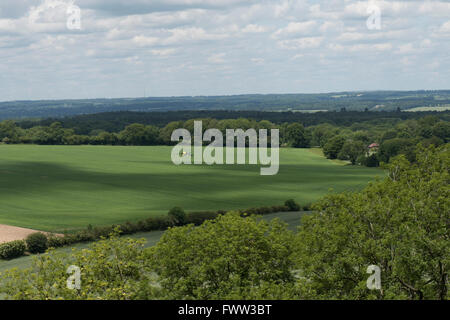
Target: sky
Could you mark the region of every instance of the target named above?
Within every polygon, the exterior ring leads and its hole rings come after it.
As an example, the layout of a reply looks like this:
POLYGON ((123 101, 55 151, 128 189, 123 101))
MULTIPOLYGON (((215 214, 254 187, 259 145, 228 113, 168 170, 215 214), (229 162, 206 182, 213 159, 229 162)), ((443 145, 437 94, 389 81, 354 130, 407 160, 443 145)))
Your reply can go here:
POLYGON ((4 0, 0 0, 0 101, 48 99, 116 98, 123 97, 223 95, 258 93, 307 93, 376 90, 450 89, 450 1, 422 1, 277 0, 4 0))

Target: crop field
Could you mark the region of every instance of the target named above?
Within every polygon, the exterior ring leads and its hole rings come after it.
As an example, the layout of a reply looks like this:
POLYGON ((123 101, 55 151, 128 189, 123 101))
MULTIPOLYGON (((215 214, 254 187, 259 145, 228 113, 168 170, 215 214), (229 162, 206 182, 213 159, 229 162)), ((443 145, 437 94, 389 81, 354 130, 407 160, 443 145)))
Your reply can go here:
POLYGON ((291 197, 301 204, 308 204, 320 198, 332 189, 336 191, 351 190, 364 187, 369 181, 384 174, 383 170, 345 165, 328 160, 308 149, 280 149, 280 173, 275 176, 260 176, 260 165, 190 165, 176 166, 170 161, 171 147, 56 146, 15 145, 0 145, 0 224, 10 225, 46 231, 59 231, 84 228, 88 225, 108 225, 166 214, 171 207, 178 206, 190 211, 243 209, 247 208, 281 204, 291 197))
POLYGON ((403 111, 412 112, 420 112, 433 111, 442 112, 450 110, 450 105, 444 105, 444 106, 426 107, 418 107, 405 110, 403 111))

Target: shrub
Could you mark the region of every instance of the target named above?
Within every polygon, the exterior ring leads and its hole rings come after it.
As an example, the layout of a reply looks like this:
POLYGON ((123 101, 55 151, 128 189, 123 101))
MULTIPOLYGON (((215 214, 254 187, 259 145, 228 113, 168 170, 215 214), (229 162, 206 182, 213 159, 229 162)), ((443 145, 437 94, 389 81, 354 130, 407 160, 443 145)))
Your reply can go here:
POLYGON ((169 211, 168 216, 170 219, 174 224, 174 225, 179 226, 186 224, 186 214, 182 208, 178 207, 174 207, 169 211))
POLYGON ((24 255, 26 247, 25 242, 21 240, 16 240, 18 241, 7 242, 9 243, 0 244, 0 259, 8 260, 11 259, 19 257, 24 255))
POLYGON ((298 211, 300 210, 300 206, 299 204, 294 201, 296 200, 290 199, 285 201, 285 206, 289 208, 287 209, 290 211, 298 211))
POLYGON ((66 239, 65 237, 50 236, 47 240, 47 246, 50 248, 56 248, 65 246, 67 243, 66 239))
POLYGON ((126 235, 135 233, 139 231, 140 231, 137 224, 134 224, 130 222, 126 222, 125 224, 121 225, 120 224, 120 228, 121 234, 122 234, 126 235))
POLYGON ((272 213, 283 212, 289 211, 289 207, 288 207, 284 205, 282 206, 272 206, 272 213))
POLYGON ((187 214, 186 217, 186 223, 189 224, 193 224, 197 226, 202 224, 203 222, 207 220, 211 220, 215 219, 219 216, 219 212, 209 211, 206 211, 202 212, 192 212, 187 214))
POLYGON ((48 242, 47 238, 44 234, 40 233, 33 233, 28 236, 25 241, 26 241, 27 248, 30 253, 43 253, 47 250, 48 246, 48 242))
POLYGON ((142 231, 152 231, 163 230, 167 229, 170 225, 172 225, 170 217, 152 217, 147 219, 144 221, 144 230, 142 231))

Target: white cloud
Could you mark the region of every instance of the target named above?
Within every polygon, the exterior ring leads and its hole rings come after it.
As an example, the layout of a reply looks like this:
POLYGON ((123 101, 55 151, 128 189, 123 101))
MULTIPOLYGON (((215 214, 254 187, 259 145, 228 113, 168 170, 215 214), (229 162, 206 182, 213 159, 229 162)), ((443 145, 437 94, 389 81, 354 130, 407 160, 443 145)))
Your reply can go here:
POLYGON ((216 64, 220 64, 225 63, 225 59, 224 59, 226 55, 225 53, 218 53, 220 54, 215 54, 208 57, 208 62, 216 64))
POLYGON ((421 1, 381 0, 373 1, 381 8, 382 30, 368 30, 366 24, 370 1, 330 0, 317 1, 299 0, 94 0, 74 0, 82 12, 82 31, 67 30, 65 4, 70 0, 1 0, 0 5, 0 58, 6 63, 0 64, 0 96, 2 100, 46 98, 130 96, 143 94, 136 88, 145 83, 154 89, 153 95, 222 94, 256 92, 334 91, 343 87, 347 89, 377 89, 380 84, 389 88, 421 87, 423 78, 440 79, 431 84, 442 89, 450 81, 448 53, 450 49, 450 2, 441 0, 421 1), (359 78, 360 71, 375 65, 378 71, 371 79, 359 78), (399 75, 399 65, 414 71, 417 77, 399 75), (430 77, 430 70, 442 72, 439 78, 430 77), (297 87, 300 70, 305 80, 297 87), (68 78, 76 80, 76 84, 67 82, 68 78))
POLYGON ((443 23, 439 30, 440 32, 445 33, 450 33, 450 21, 446 21, 448 22, 443 23))
POLYGON ((243 33, 262 33, 266 31, 266 29, 264 26, 255 24, 248 24, 250 25, 246 25, 242 30, 243 33))
POLYGON ((176 50, 175 48, 168 48, 166 49, 157 49, 151 50, 151 52, 153 55, 160 56, 168 56, 173 54, 177 51, 176 50))
POLYGON ((306 37, 302 38, 288 40, 284 40, 278 42, 282 48, 291 49, 308 49, 315 48, 319 47, 323 40, 323 38, 321 37, 306 37))
POLYGON ((273 36, 276 38, 281 38, 279 37, 297 35, 303 34, 303 35, 311 33, 315 28, 316 30, 317 22, 315 21, 306 21, 304 22, 292 22, 288 24, 285 28, 282 28, 276 31, 273 36))
POLYGON ((264 64, 265 60, 266 59, 260 58, 252 58, 251 61, 256 64, 260 64, 258 65, 264 64))

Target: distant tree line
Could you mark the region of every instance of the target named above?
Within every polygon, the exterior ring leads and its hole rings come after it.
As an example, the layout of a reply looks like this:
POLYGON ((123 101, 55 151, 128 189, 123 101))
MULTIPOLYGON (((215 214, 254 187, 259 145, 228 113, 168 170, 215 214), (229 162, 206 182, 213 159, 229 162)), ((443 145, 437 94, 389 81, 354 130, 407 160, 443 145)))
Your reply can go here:
POLYGON ((24 129, 28 129, 37 126, 49 126, 54 122, 60 122, 64 128, 70 128, 74 129, 75 133, 81 135, 90 135, 93 131, 98 130, 110 132, 118 132, 123 130, 126 126, 136 123, 147 125, 152 125, 161 128, 174 121, 186 121, 192 119, 205 119, 210 118, 219 120, 243 118, 258 121, 267 120, 275 124, 289 123, 298 122, 307 127, 320 124, 327 123, 338 126, 350 126, 355 123, 368 122, 382 123, 384 121, 397 121, 412 119, 418 119, 428 115, 433 115, 443 120, 450 121, 450 111, 444 112, 369 112, 343 111, 347 108, 343 108, 342 112, 320 112, 314 113, 292 112, 241 111, 231 111, 227 110, 215 111, 195 111, 191 110, 185 111, 153 112, 133 112, 129 111, 88 114, 62 118, 49 118, 41 120, 22 120, 17 122, 17 125, 24 129))
MULTIPOLYGON (((411 162, 415 161, 415 149, 418 144, 439 146, 450 141, 450 123, 445 116, 429 115, 417 119, 377 118, 366 121, 359 122, 358 114, 365 113, 356 113, 354 121, 344 125, 337 125, 326 122, 328 118, 324 115, 323 123, 308 126, 300 122, 291 122, 275 123, 268 120, 258 120, 246 118, 228 119, 202 118, 203 130, 214 128, 221 130, 225 135, 225 129, 280 129, 280 146, 287 147, 300 148, 321 147, 326 158, 345 160, 351 163, 374 167, 378 166, 382 162, 388 163, 390 158, 403 153, 411 162), (369 145, 376 146, 369 149, 369 145)), ((47 125, 39 125, 26 128, 11 120, 0 122, 0 142, 8 144, 73 145, 114 145, 137 146, 172 145, 171 136, 175 129, 184 128, 193 133, 195 119, 173 121, 161 127, 139 123, 128 124, 124 129, 117 132, 110 132, 100 129, 93 129, 87 134, 77 134, 77 128, 68 128, 60 122, 54 122, 47 125)))

